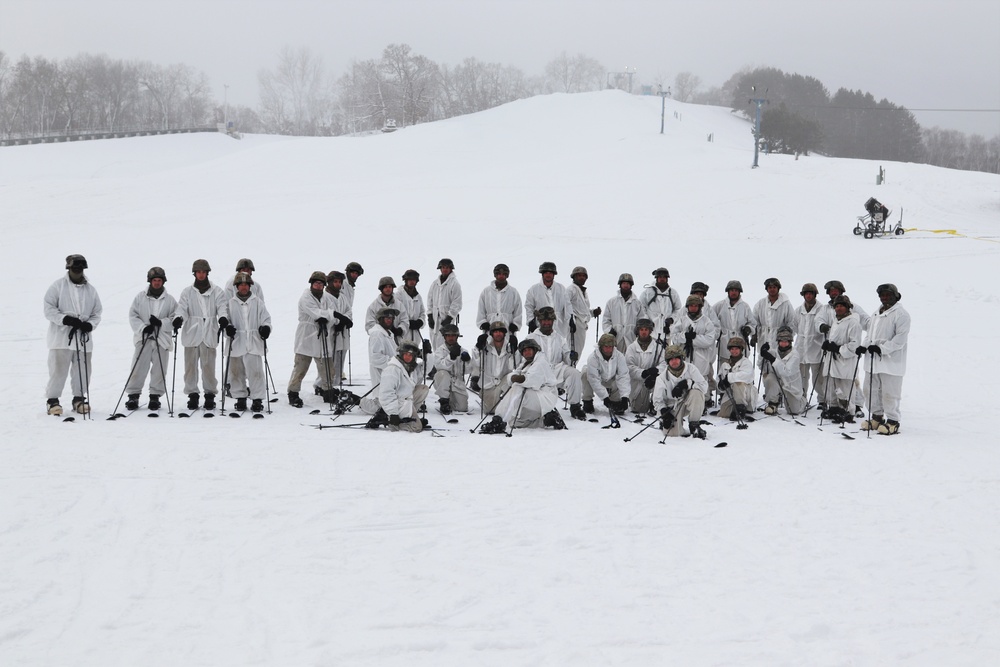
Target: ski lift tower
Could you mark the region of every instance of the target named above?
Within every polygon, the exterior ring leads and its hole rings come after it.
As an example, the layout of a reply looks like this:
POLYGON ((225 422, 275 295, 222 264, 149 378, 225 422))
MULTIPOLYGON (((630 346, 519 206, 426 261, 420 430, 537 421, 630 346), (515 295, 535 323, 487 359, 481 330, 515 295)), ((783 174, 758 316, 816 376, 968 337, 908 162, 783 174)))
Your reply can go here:
POLYGON ((657 95, 661 97, 661 123, 660 134, 664 134, 665 118, 665 99, 672 96, 671 88, 668 86, 667 90, 663 92, 662 84, 658 84, 658 90, 657 95))
MULTIPOLYGON (((755 122, 753 134, 755 141, 754 159, 752 168, 756 168, 759 166, 758 161, 760 137, 761 109, 764 104, 768 103, 767 97, 755 97, 750 98, 749 102, 755 104, 756 109, 755 118, 755 122)), ((752 93, 756 96, 757 92, 755 86, 751 86, 752 93)), ((763 94, 767 95, 767 88, 763 94)))
POLYGON ((626 66, 624 72, 607 72, 606 87, 609 89, 619 89, 632 94, 633 78, 638 69, 626 66))

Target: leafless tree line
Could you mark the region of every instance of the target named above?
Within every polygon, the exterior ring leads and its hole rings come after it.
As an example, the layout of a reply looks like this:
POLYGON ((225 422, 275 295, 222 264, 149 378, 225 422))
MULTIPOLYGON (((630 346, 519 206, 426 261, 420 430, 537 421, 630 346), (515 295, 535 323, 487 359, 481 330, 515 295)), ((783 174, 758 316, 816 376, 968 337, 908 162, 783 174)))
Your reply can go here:
POLYGON ((25 56, 15 63, 0 50, 0 135, 7 138, 88 131, 121 131, 133 129, 169 129, 213 125, 218 113, 206 76, 187 65, 179 64, 164 67, 147 62, 114 60, 105 55, 82 55, 61 61, 25 56))

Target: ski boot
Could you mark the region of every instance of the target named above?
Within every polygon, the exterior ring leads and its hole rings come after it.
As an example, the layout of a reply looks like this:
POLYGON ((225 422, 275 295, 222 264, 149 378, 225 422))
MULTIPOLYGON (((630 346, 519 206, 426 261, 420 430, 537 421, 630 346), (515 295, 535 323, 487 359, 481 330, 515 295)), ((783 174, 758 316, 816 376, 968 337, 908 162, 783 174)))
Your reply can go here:
POLYGON ((125 409, 130 411, 134 411, 138 409, 139 405, 140 394, 129 394, 127 400, 125 404, 125 409))
POLYGON ((387 426, 389 422, 388 416, 383 409, 379 408, 377 411, 365 425, 365 428, 372 429, 377 429, 382 426, 387 426))
POLYGON ((204 406, 203 406, 206 411, 210 411, 214 410, 216 406, 215 401, 215 394, 206 393, 204 397, 204 406))
POLYGON ((90 413, 90 406, 88 401, 84 397, 78 396, 73 396, 72 403, 73 410, 79 414, 85 415, 90 413))
POLYGON ((240 397, 242 398, 237 398, 235 403, 234 410, 239 412, 243 412, 247 410, 247 401, 246 397, 240 397))
POLYGON ((883 415, 872 415, 871 419, 862 422, 861 427, 861 431, 877 431, 880 425, 881 425, 886 421, 883 415))
POLYGON ((570 405, 570 413, 573 418, 583 421, 587 419, 585 410, 579 403, 575 403, 570 405))
POLYGON ((448 398, 439 399, 440 408, 440 412, 444 415, 450 415, 453 411, 448 398))
POLYGON ((583 399, 583 407, 584 413, 588 414, 592 414, 595 412, 595 408, 593 399, 583 399))
POLYGON ((691 437, 703 440, 707 438, 707 434, 701 426, 700 424, 700 420, 696 421, 689 421, 689 432, 691 437))
POLYGON ((199 399, 200 397, 198 393, 192 393, 188 395, 187 409, 194 410, 199 407, 199 399))
POLYGON ((291 406, 297 408, 302 408, 304 403, 300 396, 298 392, 288 391, 288 401, 291 406))
POLYGON ((160 397, 159 395, 149 394, 148 409, 151 411, 156 411, 161 408, 160 397))
POLYGON ((897 420, 890 419, 878 426, 877 431, 879 434, 886 435, 893 435, 898 433, 900 424, 897 420))
POLYGON ((556 409, 554 409, 544 415, 543 422, 544 426, 551 427, 555 430, 561 430, 567 428, 564 422, 556 409))
POLYGON ((58 398, 51 398, 47 400, 47 414, 54 416, 61 416, 63 413, 63 409, 60 404, 58 398))
POLYGON ((768 403, 763 412, 767 415, 776 415, 778 408, 778 403, 768 403))
POLYGON ((495 415, 492 420, 482 425, 479 432, 481 434, 498 434, 506 432, 507 425, 500 417, 495 415))
POLYGON ((263 403, 262 399, 253 399, 250 410, 255 413, 259 413, 263 412, 263 403))

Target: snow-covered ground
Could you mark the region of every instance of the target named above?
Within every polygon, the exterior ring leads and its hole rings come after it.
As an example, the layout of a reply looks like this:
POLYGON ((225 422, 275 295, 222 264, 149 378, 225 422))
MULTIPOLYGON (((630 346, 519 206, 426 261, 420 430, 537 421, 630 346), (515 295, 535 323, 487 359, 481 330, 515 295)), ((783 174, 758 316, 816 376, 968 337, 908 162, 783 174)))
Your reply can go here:
MULTIPOLYGON (((754 171, 749 126, 723 109, 668 102, 665 134, 659 135, 661 100, 606 93, 531 98, 475 115, 365 138, 174 136, 0 149, 1 263, 7 286, 0 304, 0 665, 986 665, 1000 661, 1000 472, 996 426, 999 364, 990 352, 1000 321, 996 282, 1000 235, 1000 177, 907 164, 766 155, 754 171), (362 263, 355 313, 375 298, 378 276, 420 270, 423 294, 443 256, 454 259, 465 294, 463 343, 472 345, 476 299, 498 261, 507 263, 522 294, 536 281, 539 262, 556 261, 563 281, 575 264, 588 267, 593 305, 604 305, 623 271, 648 284, 652 269, 664 264, 683 293, 696 279, 710 284, 714 303, 729 279, 741 279, 751 304, 763 296, 763 279, 777 275, 797 304, 802 283, 840 279, 855 302, 874 312, 876 284, 894 282, 913 320, 900 436, 842 439, 838 428, 764 419, 739 432, 730 423, 707 426, 709 441, 660 440, 652 430, 624 444, 640 427, 625 423, 620 431, 571 420, 567 431, 516 431, 512 438, 471 434, 479 409, 439 435, 310 428, 324 419, 279 402, 267 419, 103 419, 114 409, 129 370, 132 346, 126 311, 153 264, 165 267, 171 294, 189 283, 192 260, 206 257, 224 282, 240 256, 253 258, 275 322, 269 361, 280 392, 290 372, 297 300, 311 272, 362 263), (41 298, 71 252, 85 254, 104 304, 104 320, 95 333, 92 421, 63 422, 44 414, 46 354, 41 298), (870 195, 904 214, 904 237, 866 240, 850 232, 870 195), (887 184, 874 186, 879 166, 886 167, 887 184)), ((352 373, 357 383, 367 376, 365 337, 355 335, 352 373)))

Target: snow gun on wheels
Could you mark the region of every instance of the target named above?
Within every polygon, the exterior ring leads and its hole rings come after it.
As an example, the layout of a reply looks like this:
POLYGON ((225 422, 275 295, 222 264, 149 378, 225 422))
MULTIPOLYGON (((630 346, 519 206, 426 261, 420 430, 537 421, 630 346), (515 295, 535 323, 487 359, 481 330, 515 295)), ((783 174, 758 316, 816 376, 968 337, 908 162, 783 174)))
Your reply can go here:
POLYGON ((899 221, 894 225, 887 226, 892 211, 873 197, 868 199, 864 206, 867 212, 866 214, 857 218, 857 223, 852 232, 856 235, 862 235, 867 239, 889 235, 902 236, 905 232, 902 226, 902 210, 901 208, 899 221))

